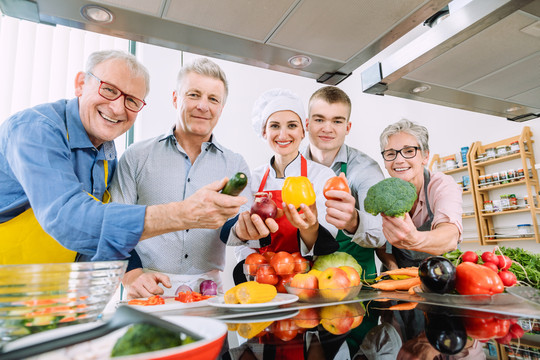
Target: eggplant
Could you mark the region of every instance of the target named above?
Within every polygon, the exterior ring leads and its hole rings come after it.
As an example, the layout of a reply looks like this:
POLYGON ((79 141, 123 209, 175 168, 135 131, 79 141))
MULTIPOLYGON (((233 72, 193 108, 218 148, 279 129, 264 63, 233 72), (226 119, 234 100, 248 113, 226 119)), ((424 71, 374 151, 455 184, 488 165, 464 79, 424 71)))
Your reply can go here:
POLYGON ((467 334, 466 329, 460 317, 446 315, 438 313, 425 313, 425 333, 429 342, 435 349, 443 354, 452 355, 459 353, 465 347, 467 340, 467 334))
POLYGON ((440 256, 431 256, 422 261, 419 266, 419 275, 422 285, 424 291, 432 292, 442 294, 454 292, 456 280, 456 269, 452 262, 444 257, 440 256))

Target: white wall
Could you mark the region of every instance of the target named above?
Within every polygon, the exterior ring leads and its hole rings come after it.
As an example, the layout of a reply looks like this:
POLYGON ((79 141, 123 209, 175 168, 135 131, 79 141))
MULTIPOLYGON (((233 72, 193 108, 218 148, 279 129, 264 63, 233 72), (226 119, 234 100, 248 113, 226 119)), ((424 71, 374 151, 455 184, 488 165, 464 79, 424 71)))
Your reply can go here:
MULTIPOLYGON (((363 151, 379 162, 384 170, 380 155, 379 136, 382 130, 389 124, 405 118, 426 126, 430 133, 430 141, 431 153, 445 155, 459 152, 462 146, 468 146, 475 141, 492 142, 519 134, 524 126, 529 126, 534 134, 540 134, 540 119, 534 120, 523 123, 514 123, 502 118, 456 109, 393 97, 362 94, 360 75, 366 64, 338 86, 350 96, 353 105, 351 119, 353 125, 346 143, 363 151)), ((220 142, 234 151, 241 153, 251 168, 266 162, 271 153, 267 147, 255 134, 252 128, 250 116, 253 103, 262 92, 272 87, 284 87, 295 91, 306 103, 313 92, 321 86, 315 80, 235 63, 214 59, 225 70, 229 83, 229 97, 221 118, 214 132, 220 142)), ((149 45, 141 45, 138 49, 142 60, 149 68, 152 80, 148 105, 137 122, 136 141, 162 133, 175 121, 171 103, 171 96, 182 55, 177 51, 165 49, 149 45)), ((518 246, 540 253, 540 245, 530 241, 500 243, 504 246, 518 246)), ((225 274, 229 273, 235 263, 234 257, 229 249, 227 256, 227 268, 225 274)), ((191 54, 183 53, 184 61, 187 62, 197 56, 191 54)), ((478 245, 463 244, 463 249, 480 249, 478 245)), ((540 147, 534 144, 534 152, 540 155, 540 147)), ((224 277, 226 282, 233 284, 231 280, 224 277)), ((493 249, 492 245, 484 249, 493 249)))

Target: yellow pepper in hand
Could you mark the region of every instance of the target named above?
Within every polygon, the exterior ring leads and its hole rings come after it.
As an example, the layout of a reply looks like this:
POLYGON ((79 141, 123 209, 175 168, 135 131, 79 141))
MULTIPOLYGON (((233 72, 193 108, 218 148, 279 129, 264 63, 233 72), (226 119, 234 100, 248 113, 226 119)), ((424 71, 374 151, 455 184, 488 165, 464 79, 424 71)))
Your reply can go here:
POLYGON ((295 177, 286 177, 282 190, 282 199, 285 203, 289 204, 293 204, 296 209, 300 209, 300 206, 302 203, 308 206, 312 205, 315 201, 316 197, 315 192, 313 186, 308 178, 303 176, 299 176, 295 177))

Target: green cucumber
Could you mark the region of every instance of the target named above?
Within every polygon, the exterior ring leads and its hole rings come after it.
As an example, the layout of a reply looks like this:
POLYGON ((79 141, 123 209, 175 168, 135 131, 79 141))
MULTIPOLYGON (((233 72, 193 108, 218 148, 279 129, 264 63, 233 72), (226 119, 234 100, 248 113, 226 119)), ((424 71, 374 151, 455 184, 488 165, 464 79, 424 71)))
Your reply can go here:
POLYGON ((240 172, 239 172, 229 179, 229 180, 225 186, 222 190, 222 193, 227 195, 236 196, 240 194, 246 186, 248 181, 247 177, 244 173, 240 172))

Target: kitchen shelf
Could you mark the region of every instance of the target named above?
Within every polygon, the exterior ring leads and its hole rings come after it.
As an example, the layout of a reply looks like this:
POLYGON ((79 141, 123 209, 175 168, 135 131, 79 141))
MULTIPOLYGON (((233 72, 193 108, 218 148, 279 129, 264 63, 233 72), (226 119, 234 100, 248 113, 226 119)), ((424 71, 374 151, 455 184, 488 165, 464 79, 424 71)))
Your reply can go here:
POLYGON ((522 130, 521 134, 495 142, 487 144, 476 142, 472 145, 467 155, 467 160, 470 165, 469 169, 471 185, 475 202, 480 242, 484 245, 505 241, 513 241, 534 240, 540 244, 537 215, 540 213, 540 209, 534 206, 519 205, 523 208, 493 212, 487 212, 483 211, 484 202, 489 200, 493 190, 504 189, 517 186, 526 188, 529 205, 534 205, 538 191, 538 176, 535 167, 535 160, 532 148, 532 133, 529 127, 525 126, 522 130), (509 235, 495 235, 493 220, 503 215, 518 214, 528 214, 531 219, 526 221, 532 224, 535 233, 525 237, 509 235), (480 185, 479 177, 487 175, 486 168, 491 165, 501 164, 513 160, 521 160, 519 167, 525 169, 525 174, 518 180, 502 183, 509 180, 499 180, 497 184, 480 185), (481 155, 486 153, 486 149, 509 145, 514 142, 519 142, 519 152, 506 155, 482 161, 476 161, 481 155))

